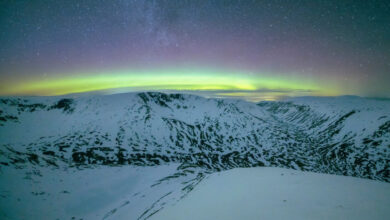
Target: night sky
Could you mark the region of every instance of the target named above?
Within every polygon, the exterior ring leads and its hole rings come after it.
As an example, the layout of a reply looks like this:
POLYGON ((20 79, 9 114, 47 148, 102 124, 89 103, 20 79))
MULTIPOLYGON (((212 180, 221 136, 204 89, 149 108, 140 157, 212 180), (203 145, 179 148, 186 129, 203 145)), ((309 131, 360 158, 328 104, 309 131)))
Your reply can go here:
POLYGON ((0 95, 57 95, 95 91, 106 93, 153 90, 159 91, 193 93, 210 97, 228 97, 243 98, 251 101, 280 99, 289 96, 318 96, 355 95, 373 97, 390 97, 390 1, 348 0, 329 0, 325 1, 307 0, 254 1, 246 0, 223 1, 151 0, 90 0, 82 1, 40 0, 8 1, 0 2, 0 95))

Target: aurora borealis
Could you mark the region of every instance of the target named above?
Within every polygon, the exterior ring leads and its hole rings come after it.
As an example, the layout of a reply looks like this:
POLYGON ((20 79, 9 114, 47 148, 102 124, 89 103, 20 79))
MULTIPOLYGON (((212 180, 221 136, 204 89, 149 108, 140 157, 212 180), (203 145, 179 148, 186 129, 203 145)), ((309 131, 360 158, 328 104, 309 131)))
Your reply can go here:
POLYGON ((0 6, 0 95, 58 95, 99 91, 106 93, 155 90, 160 91, 192 93, 212 97, 228 97, 241 98, 253 101, 279 99, 288 96, 313 96, 356 95, 372 97, 390 97, 390 3, 386 1, 313 1, 309 0, 263 1, 230 1, 226 0, 198 1, 177 0, 51 1, 40 1, 1 1, 0 6))

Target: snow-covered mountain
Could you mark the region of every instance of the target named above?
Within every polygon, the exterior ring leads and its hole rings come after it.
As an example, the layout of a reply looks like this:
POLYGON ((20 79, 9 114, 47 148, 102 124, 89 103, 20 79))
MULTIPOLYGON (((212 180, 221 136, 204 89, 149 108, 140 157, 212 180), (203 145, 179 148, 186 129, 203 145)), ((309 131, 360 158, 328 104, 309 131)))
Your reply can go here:
MULTIPOLYGON (((106 202, 94 211, 83 210, 64 212, 61 217, 105 218, 125 216, 142 219, 150 217, 169 203, 175 203, 190 192, 204 177, 213 172, 239 167, 272 166, 299 170, 361 177, 390 182, 390 101, 346 96, 329 98, 308 97, 296 98, 280 102, 268 102, 252 103, 239 100, 223 99, 208 99, 190 95, 147 92, 73 98, 61 97, 0 98, 0 164, 1 168, 0 185, 4 189, 0 196, 1 209, 7 210, 0 214, 9 218, 23 218, 4 205, 5 201, 15 200, 15 205, 24 201, 15 197, 9 179, 33 187, 32 200, 37 197, 50 201, 54 198, 73 195, 71 190, 63 190, 71 193, 47 192, 46 183, 61 185, 60 179, 72 179, 72 173, 86 172, 86 182, 90 182, 92 173, 115 169, 129 169, 134 171, 136 183, 146 170, 160 174, 146 180, 141 188, 123 192, 123 197, 112 202, 106 202)), ((70 182, 65 187, 74 187, 70 182)), ((103 185, 95 186, 100 189, 103 185)))

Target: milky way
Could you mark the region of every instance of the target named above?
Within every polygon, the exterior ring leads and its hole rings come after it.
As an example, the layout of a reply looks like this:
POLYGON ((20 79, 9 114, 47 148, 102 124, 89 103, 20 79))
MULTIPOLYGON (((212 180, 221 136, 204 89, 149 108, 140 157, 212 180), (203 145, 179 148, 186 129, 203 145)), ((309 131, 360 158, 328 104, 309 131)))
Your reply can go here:
POLYGON ((156 1, 127 0, 113 1, 93 0, 89 1, 1 1, 0 9, 0 95, 58 95, 100 90, 109 93, 146 90, 179 91, 214 97, 233 97, 256 101, 277 99, 287 96, 316 95, 352 95, 390 97, 390 1, 300 1, 296 0, 274 1, 188 1, 184 0, 156 1))

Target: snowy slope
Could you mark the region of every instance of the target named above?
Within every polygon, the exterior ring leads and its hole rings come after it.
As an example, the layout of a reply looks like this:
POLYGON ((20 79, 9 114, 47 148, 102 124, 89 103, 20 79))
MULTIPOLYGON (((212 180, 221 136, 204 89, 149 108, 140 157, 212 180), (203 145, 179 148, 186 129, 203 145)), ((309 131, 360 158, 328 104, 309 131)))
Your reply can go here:
MULTIPOLYGON (((171 167, 166 171, 161 171, 161 175, 145 180, 143 185, 153 190, 141 194, 142 189, 132 188, 121 193, 123 197, 107 201, 96 213, 71 209, 56 212, 61 219, 74 217, 88 219, 101 218, 116 219, 126 215, 129 209, 135 218, 147 219, 169 204, 175 204, 188 194, 208 175, 215 172, 240 167, 272 166, 300 170, 360 177, 390 182, 390 102, 352 97, 321 98, 317 97, 303 97, 280 102, 251 103, 239 100, 207 99, 192 95, 153 93, 118 94, 106 96, 56 97, 4 98, 0 100, 0 180, 1 184, 0 201, 0 216, 15 216, 17 204, 24 205, 33 202, 38 206, 54 199, 64 200, 63 190, 69 191, 69 203, 73 203, 79 192, 67 190, 73 185, 62 185, 57 180, 77 178, 81 175, 78 171, 86 173, 85 182, 91 182, 87 176, 101 175, 93 172, 116 169, 118 173, 141 169, 144 176, 155 175, 151 168, 171 167), (24 188, 24 194, 17 193, 18 188, 24 188), (126 201, 137 205, 122 206, 126 201)), ((143 181, 139 174, 134 174, 133 182, 143 181)), ((40 209, 36 208, 26 209, 27 214, 40 209)), ((104 178, 97 181, 101 186, 105 186, 104 178)), ((116 185, 113 181, 106 185, 116 185)), ((87 191, 85 197, 89 198, 87 191)))
POLYGON ((110 217, 114 213, 119 214, 122 208, 127 210, 126 215, 127 219, 135 219, 144 211, 143 209, 164 195, 165 191, 174 192, 175 188, 180 188, 180 184, 172 184, 159 187, 150 188, 149 184, 175 172, 177 165, 173 164, 169 166, 147 167, 135 167, 131 166, 115 167, 107 167, 100 166, 93 169, 81 169, 70 168, 66 170, 52 169, 45 168, 35 169, 31 172, 26 173, 21 170, 2 169, 2 180, 0 183, 0 187, 3 198, 0 204, 0 219, 70 219, 73 217, 88 219, 102 219, 110 217))
POLYGON ((310 97, 294 98, 284 102, 260 103, 259 105, 267 108, 269 112, 274 113, 278 119, 285 123, 295 126, 297 130, 303 130, 309 136, 314 147, 311 149, 317 160, 317 166, 314 170, 322 172, 362 177, 381 180, 390 181, 390 100, 385 100, 365 99, 353 96, 343 96, 339 97, 310 97))
POLYGON ((299 220, 308 219, 370 219, 374 220, 381 219, 388 219, 390 215, 390 184, 357 178, 297 171, 278 168, 238 168, 212 174, 198 185, 196 189, 179 203, 173 206, 168 206, 163 210, 155 215, 150 219, 162 219, 176 220, 185 219, 200 219, 204 220, 221 219, 229 220, 242 219, 250 220, 261 219, 295 219, 299 220))

